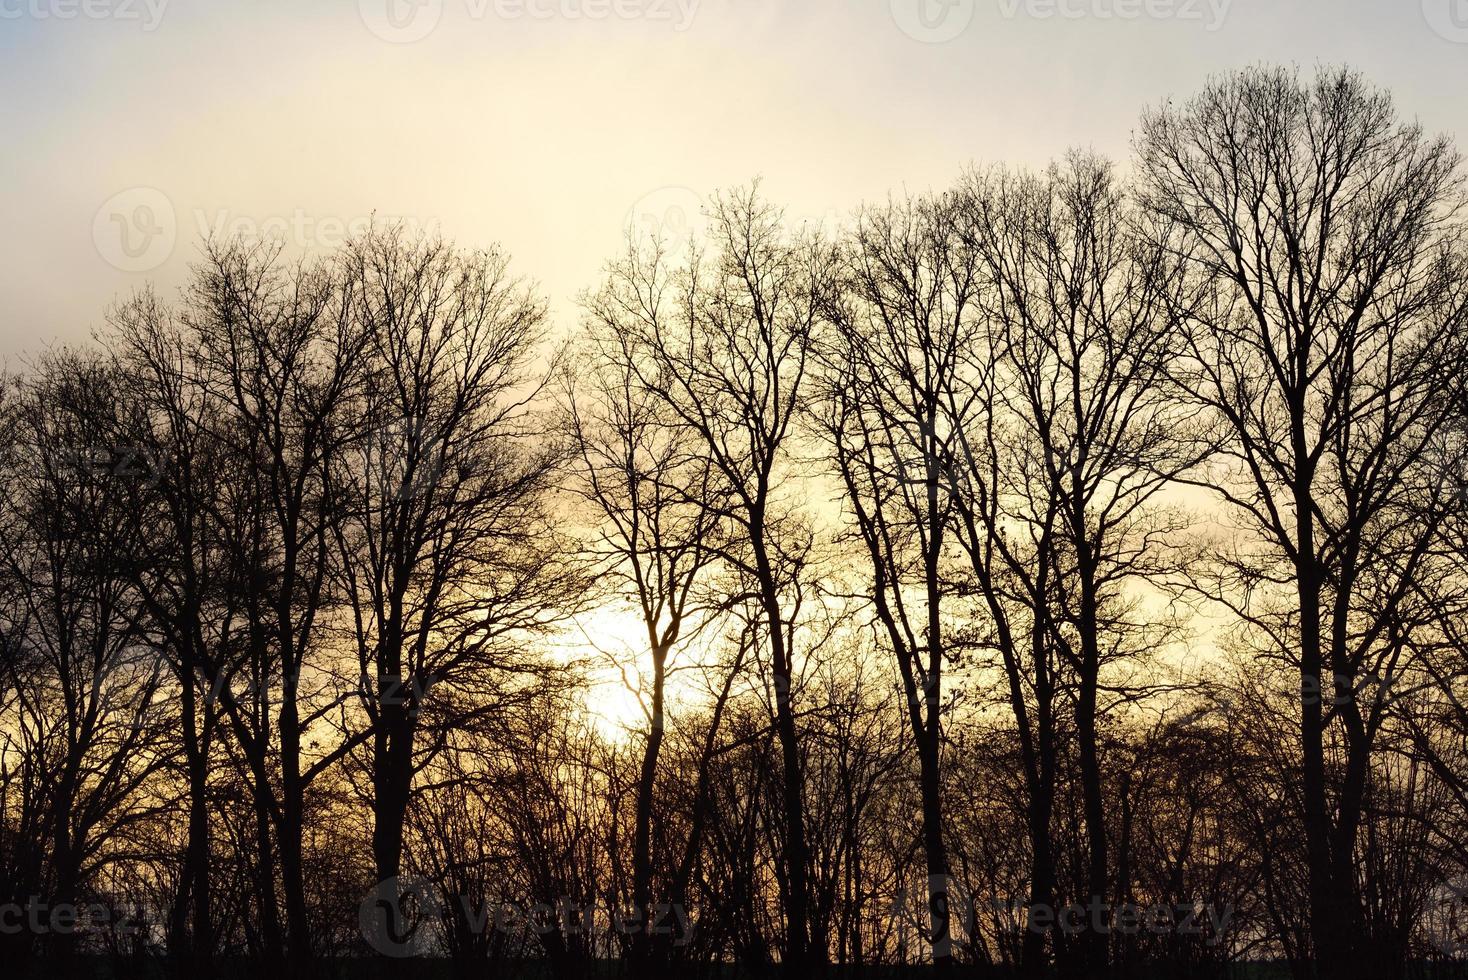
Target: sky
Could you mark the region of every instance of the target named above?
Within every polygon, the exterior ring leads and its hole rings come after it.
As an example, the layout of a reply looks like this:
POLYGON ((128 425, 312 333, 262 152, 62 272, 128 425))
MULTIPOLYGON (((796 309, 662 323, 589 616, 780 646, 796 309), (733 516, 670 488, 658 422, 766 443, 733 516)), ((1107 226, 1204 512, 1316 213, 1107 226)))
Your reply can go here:
POLYGON ((1186 98, 1214 74, 1256 62, 1349 63, 1394 92, 1403 113, 1468 142, 1468 0, 479 0, 0 0, 0 363, 14 371, 47 344, 84 342, 104 321, 108 307, 149 283, 174 296, 207 234, 281 235, 292 249, 323 251, 374 216, 436 231, 466 246, 503 245, 519 273, 539 282, 558 324, 575 323, 578 292, 594 285, 629 223, 677 232, 707 193, 762 177, 766 192, 796 219, 828 220, 867 200, 944 186, 967 165, 994 162, 1039 166, 1078 145, 1125 160, 1140 110, 1168 97, 1186 98))

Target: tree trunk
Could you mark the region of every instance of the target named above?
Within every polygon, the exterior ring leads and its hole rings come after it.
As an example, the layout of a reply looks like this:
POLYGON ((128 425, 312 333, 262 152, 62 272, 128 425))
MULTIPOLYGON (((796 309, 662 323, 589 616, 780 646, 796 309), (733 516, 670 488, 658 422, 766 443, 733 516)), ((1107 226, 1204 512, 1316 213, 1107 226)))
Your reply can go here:
POLYGON ((285 678, 279 725, 282 780, 281 824, 278 842, 282 885, 286 916, 286 936, 288 957, 293 975, 304 980, 312 957, 309 922, 305 897, 303 855, 304 809, 303 786, 300 770, 300 727, 296 703, 298 678, 288 674, 285 678))
POLYGON ((658 758, 664 738, 664 685, 667 648, 655 647, 653 651, 653 702, 650 730, 644 749, 636 796, 633 866, 633 898, 642 928, 632 938, 632 960, 642 969, 647 969, 652 957, 650 926, 653 913, 651 833, 653 801, 658 758))
POLYGON ((1330 828, 1324 747, 1324 699, 1335 696, 1335 678, 1327 685, 1323 676, 1321 599, 1322 583, 1315 552, 1308 476, 1301 476, 1303 490, 1296 495, 1298 559, 1296 580, 1300 617, 1301 712, 1303 805, 1309 879, 1311 938, 1318 975, 1323 979, 1356 977, 1354 958, 1349 954, 1347 928, 1341 912, 1353 901, 1354 872, 1343 881, 1336 881, 1330 828))
POLYGON ((183 699, 183 737, 189 781, 189 824, 183 884, 191 899, 192 911, 189 976, 207 977, 212 974, 213 935, 210 895, 210 840, 208 786, 208 735, 210 706, 206 703, 203 732, 196 723, 195 677, 192 671, 181 671, 183 699))
POLYGON ((789 884, 786 930, 786 975, 800 977, 810 960, 807 866, 803 800, 803 783, 793 705, 793 673, 785 636, 776 583, 757 518, 753 522, 752 543, 754 547, 763 609, 770 635, 772 674, 775 691, 776 733, 780 745, 783 773, 783 804, 786 833, 784 861, 789 884))

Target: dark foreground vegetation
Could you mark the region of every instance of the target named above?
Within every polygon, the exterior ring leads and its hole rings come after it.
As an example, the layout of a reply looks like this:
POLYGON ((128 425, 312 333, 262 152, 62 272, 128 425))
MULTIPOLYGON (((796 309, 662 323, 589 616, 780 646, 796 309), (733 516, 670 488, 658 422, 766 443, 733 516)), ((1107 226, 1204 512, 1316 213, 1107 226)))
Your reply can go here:
POLYGON ((46 977, 1001 977, 1382 979, 1461 976, 1468 940, 1468 481, 1468 259, 1461 160, 1352 72, 1250 69, 1144 115, 1126 167, 1077 152, 1043 173, 977 168, 944 191, 863 207, 838 231, 790 226, 755 186, 716 197, 690 241, 633 233, 571 325, 558 325, 505 258, 378 228, 330 256, 291 263, 271 244, 213 241, 177 299, 142 293, 116 307, 92 348, 44 352, 4 384, 0 438, 0 963, 46 977), (596 719, 613 689, 641 707, 622 731, 596 719))
MULTIPOLYGON (((343 957, 320 963, 314 973, 323 980, 462 980, 471 976, 483 980, 557 980, 568 975, 580 980, 622 980, 629 975, 629 965, 623 960, 586 961, 578 965, 574 973, 558 972, 544 958, 491 965, 458 963, 441 957, 389 960, 343 957)), ((1220 964, 1201 971, 1189 966, 1151 963, 1112 975, 1122 980, 1291 980, 1291 966, 1278 962, 1220 964)), ((114 957, 89 956, 78 960, 74 975, 90 980, 167 980, 177 973, 163 958, 143 957, 121 960, 114 957)), ((934 965, 897 965, 837 966, 829 964, 806 971, 813 980, 931 980, 940 975, 934 965)), ((752 980, 783 975, 775 963, 753 968, 728 963, 681 967, 669 966, 634 975, 684 980, 752 980)), ((958 964, 940 974, 958 980, 1009 980, 1027 975, 1017 967, 958 964)), ((1410 963, 1404 976, 1417 980, 1464 980, 1468 970, 1462 963, 1410 963)), ((213 975, 223 980, 250 980, 261 975, 258 960, 217 958, 212 965, 213 975)), ((45 980, 56 975, 53 962, 44 958, 33 958, 17 965, 16 980, 45 980)), ((1053 970, 1041 976, 1056 977, 1053 970)))

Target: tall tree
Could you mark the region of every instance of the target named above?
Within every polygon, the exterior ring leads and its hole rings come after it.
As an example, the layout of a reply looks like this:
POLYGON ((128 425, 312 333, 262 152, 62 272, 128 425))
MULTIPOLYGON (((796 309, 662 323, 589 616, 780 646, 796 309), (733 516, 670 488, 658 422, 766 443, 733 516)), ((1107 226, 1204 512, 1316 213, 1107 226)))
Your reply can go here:
POLYGON ((1449 143, 1399 120, 1390 98, 1345 69, 1322 69, 1311 82, 1288 70, 1259 68, 1221 77, 1187 104, 1156 109, 1145 116, 1137 147, 1149 208, 1165 222, 1161 240, 1208 289, 1206 302, 1186 311, 1184 355, 1172 370, 1183 390, 1228 439, 1210 483, 1261 544, 1231 557, 1217 592, 1246 622, 1261 630, 1297 677, 1312 940, 1320 977, 1375 976, 1371 954, 1357 942, 1362 914, 1355 862, 1372 754, 1385 715, 1382 703, 1356 697, 1362 676, 1388 674, 1406 653, 1395 614, 1436 552, 1439 522, 1412 518, 1413 505, 1448 492, 1442 482, 1415 479, 1426 448, 1445 424, 1454 383, 1463 370, 1464 316, 1458 156, 1449 143), (1334 745, 1342 753, 1338 779, 1328 758, 1334 745))
POLYGON ((710 209, 710 256, 695 242, 685 267, 670 269, 663 248, 632 241, 627 257, 613 268, 595 304, 596 316, 615 323, 633 351, 639 386, 658 393, 708 457, 732 498, 732 530, 722 556, 745 580, 763 624, 764 664, 774 695, 774 725, 780 753, 783 832, 780 885, 785 907, 785 967, 794 975, 825 950, 815 949, 810 932, 808 866, 796 699, 798 618, 794 593, 808 561, 813 536, 796 503, 794 427, 808 377, 810 340, 827 302, 833 272, 829 248, 817 239, 791 239, 778 212, 752 188, 714 199, 710 209))
POLYGON ((968 420, 951 416, 949 394, 971 341, 979 270, 962 238, 961 203, 955 194, 896 203, 863 211, 843 252, 841 292, 831 311, 832 330, 819 352, 823 368, 816 417, 845 490, 847 511, 870 568, 869 598, 881 631, 896 658, 919 764, 931 942, 935 964, 941 969, 952 963, 948 885, 949 867, 944 837, 941 764, 945 632, 953 629, 944 612, 949 534, 953 514, 951 472, 956 454, 957 428, 968 420))
POLYGON ((342 745, 369 744, 375 873, 381 883, 393 882, 402 868, 405 823, 415 775, 445 747, 450 730, 534 696, 552 667, 529 640, 551 629, 572 607, 581 587, 549 518, 549 491, 563 451, 531 408, 544 380, 530 366, 543 337, 544 305, 510 273, 507 258, 496 251, 467 253, 437 240, 410 241, 400 229, 376 229, 348 245, 338 270, 352 336, 362 338, 361 384, 355 394, 356 424, 339 448, 340 463, 328 469, 342 513, 328 528, 340 555, 333 566, 350 619, 366 726, 344 734, 342 745))
POLYGON ((309 787, 347 754, 349 743, 322 744, 309 733, 340 709, 348 695, 323 659, 322 625, 341 600, 333 590, 333 539, 344 509, 336 470, 358 428, 351 414, 361 395, 369 336, 350 315, 352 304, 327 264, 287 267, 280 259, 280 246, 217 241, 210 246, 192 284, 186 316, 192 342, 202 353, 203 383, 220 408, 210 435, 239 465, 217 508, 224 515, 219 536, 233 569, 244 622, 239 642, 225 652, 231 661, 210 672, 226 681, 217 688, 247 773, 257 817, 260 914, 270 950, 284 949, 295 972, 303 973, 313 954, 303 861, 309 787), (275 892, 276 867, 285 920, 282 945, 275 892), (242 693, 232 689, 231 677, 246 680, 242 693))
POLYGON ((215 944, 213 903, 211 899, 211 770, 218 761, 219 705, 215 696, 219 656, 240 623, 238 595, 228 587, 234 575, 229 556, 219 543, 220 505, 239 464, 211 436, 219 406, 204 387, 198 352, 174 314, 149 290, 118 308, 110 319, 120 396, 130 407, 111 438, 151 469, 148 480, 135 480, 129 502, 131 524, 127 567, 138 600, 129 607, 139 629, 155 634, 158 648, 171 671, 177 695, 178 730, 187 782, 188 822, 183 867, 169 922, 170 946, 179 951, 179 970, 186 975, 208 975, 215 944))
MULTIPOLYGON (((7 814, 7 834, 21 832, 25 858, 11 884, 28 890, 13 899, 53 908, 85 905, 97 871, 109 859, 108 848, 150 810, 149 779, 169 761, 162 737, 164 675, 150 640, 130 613, 135 597, 124 557, 132 554, 130 500, 138 483, 152 479, 152 463, 113 441, 126 403, 113 397, 120 378, 106 357, 64 350, 44 357, 6 404, 6 462, 9 474, 0 498, 0 676, 8 709, 3 740, 4 767, 20 777, 19 813, 7 814)), ((78 936, 71 930, 53 929, 23 936, 23 944, 45 940, 48 952, 66 963, 78 948, 78 936)), ((21 933, 12 922, 5 930, 10 937, 21 933)))
MULTIPOLYGON (((1046 537, 1054 591, 1031 593, 1051 606, 1041 617, 1051 631, 1049 641, 1069 671, 1088 854, 1088 908, 1104 906, 1112 896, 1107 809, 1098 727, 1108 698, 1125 701, 1136 686, 1117 679, 1104 683, 1103 667, 1162 644, 1169 634, 1166 620, 1148 616, 1135 587, 1169 570, 1162 546, 1185 527, 1180 516, 1158 506, 1158 497, 1174 477, 1192 465, 1200 443, 1166 383, 1165 370, 1179 342, 1173 320, 1179 281, 1171 256, 1136 236, 1127 195, 1106 161, 1075 153, 1041 178, 998 179, 975 188, 973 231, 991 289, 985 295, 999 358, 1001 412, 1029 460, 1012 465, 1017 500, 1042 504, 1027 514, 1046 537)), ((1107 970, 1109 928, 1091 928, 1081 938, 1081 966, 1090 976, 1107 970)))
POLYGON ((638 351, 618 331, 618 321, 593 317, 578 356, 567 375, 564 405, 576 457, 572 490, 591 506, 593 525, 588 550, 603 574, 613 579, 614 594, 629 601, 643 629, 651 668, 641 705, 648 724, 636 786, 632 867, 632 902, 643 927, 633 935, 633 959, 649 969, 654 921, 654 795, 667 722, 666 686, 676 651, 707 625, 719 602, 711 600, 704 580, 722 551, 727 495, 712 462, 658 394, 643 388, 632 360, 638 351))

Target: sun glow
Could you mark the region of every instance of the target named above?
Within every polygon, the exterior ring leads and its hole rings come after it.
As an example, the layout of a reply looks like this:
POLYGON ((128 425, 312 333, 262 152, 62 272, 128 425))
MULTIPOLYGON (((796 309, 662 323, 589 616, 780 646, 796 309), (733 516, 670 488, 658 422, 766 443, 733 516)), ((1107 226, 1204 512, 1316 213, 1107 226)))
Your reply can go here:
POLYGON ((625 604, 609 604, 577 616, 565 640, 569 658, 585 663, 589 684, 583 700, 587 715, 604 736, 619 740, 631 739, 647 729, 647 707, 651 700, 651 662, 646 631, 638 611, 625 604))
MULTIPOLYGON (((652 698, 652 666, 646 629, 637 608, 625 603, 610 603, 577 616, 562 643, 567 660, 584 664, 589 684, 582 701, 588 718, 604 736, 618 741, 639 740, 648 729, 652 698)), ((665 709, 670 712, 699 701, 705 694, 696 667, 713 657, 712 645, 708 637, 696 636, 679 645, 670 658, 665 685, 665 709)))

